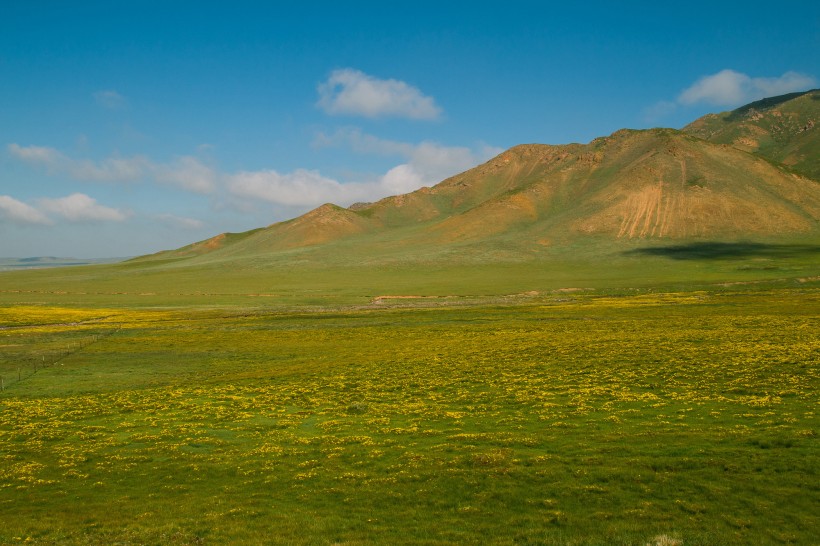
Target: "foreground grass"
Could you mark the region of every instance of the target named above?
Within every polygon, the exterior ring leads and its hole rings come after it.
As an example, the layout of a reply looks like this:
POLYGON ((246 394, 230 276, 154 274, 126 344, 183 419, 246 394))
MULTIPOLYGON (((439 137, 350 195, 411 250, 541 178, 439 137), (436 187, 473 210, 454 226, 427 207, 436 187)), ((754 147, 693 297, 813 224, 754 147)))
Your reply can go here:
POLYGON ((802 289, 609 297, 573 294, 540 298, 525 305, 416 309, 365 309, 345 312, 277 313, 238 309, 173 311, 9 306, 0 309, 0 365, 6 388, 0 396, 0 543, 134 544, 261 543, 318 544, 452 543, 613 544, 679 543, 686 544, 812 544, 820 531, 818 376, 820 364, 820 290, 807 286, 802 289))

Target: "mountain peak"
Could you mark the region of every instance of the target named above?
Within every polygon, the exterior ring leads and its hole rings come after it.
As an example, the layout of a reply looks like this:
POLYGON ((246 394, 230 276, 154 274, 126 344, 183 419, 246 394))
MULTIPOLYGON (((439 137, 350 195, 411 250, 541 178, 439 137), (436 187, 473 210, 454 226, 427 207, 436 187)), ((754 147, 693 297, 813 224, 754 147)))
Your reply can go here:
POLYGON ((689 124, 683 130, 688 133, 717 144, 727 144, 737 148, 783 164, 800 173, 815 179, 820 179, 820 137, 817 132, 820 121, 820 90, 815 89, 809 91, 789 94, 760 100, 730 111, 717 114, 708 114, 689 124))

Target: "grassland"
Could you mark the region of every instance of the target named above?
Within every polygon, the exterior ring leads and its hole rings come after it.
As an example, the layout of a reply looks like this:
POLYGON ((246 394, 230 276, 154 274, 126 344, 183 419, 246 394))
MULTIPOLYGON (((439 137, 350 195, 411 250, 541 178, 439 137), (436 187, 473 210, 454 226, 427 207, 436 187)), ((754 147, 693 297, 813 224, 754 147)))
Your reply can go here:
POLYGON ((0 314, 0 370, 6 390, 0 394, 0 544, 220 544, 224 543, 343 544, 813 544, 820 530, 819 447, 820 287, 815 279, 792 280, 657 293, 656 289, 545 292, 520 298, 449 300, 372 300, 343 294, 329 308, 308 310, 309 293, 293 308, 291 300, 264 300, 236 293, 218 299, 189 296, 189 304, 164 309, 136 295, 6 292, 0 314))
POLYGON ((465 244, 441 248, 437 254, 427 248, 417 254, 389 236, 376 245, 353 238, 322 246, 226 258, 207 255, 199 258, 125 262, 113 265, 6 272, 0 273, 0 305, 32 304, 63 307, 136 308, 260 308, 271 309, 340 308, 369 305, 375 297, 387 295, 452 296, 448 301, 494 301, 503 295, 519 299, 523 295, 575 288, 591 289, 599 293, 629 293, 633 290, 716 290, 727 284, 741 286, 800 286, 820 275, 820 237, 813 236, 731 241, 664 242, 622 241, 590 237, 573 244, 542 247, 536 250, 510 252, 516 242, 503 240, 496 244, 465 244))
POLYGON ((0 272, 0 544, 607 544, 669 546, 819 543, 820 240, 815 117, 817 92, 762 101, 730 113, 705 117, 680 130, 619 131, 586 145, 520 146, 436 186, 345 209, 327 204, 293 220, 112 265, 0 272))

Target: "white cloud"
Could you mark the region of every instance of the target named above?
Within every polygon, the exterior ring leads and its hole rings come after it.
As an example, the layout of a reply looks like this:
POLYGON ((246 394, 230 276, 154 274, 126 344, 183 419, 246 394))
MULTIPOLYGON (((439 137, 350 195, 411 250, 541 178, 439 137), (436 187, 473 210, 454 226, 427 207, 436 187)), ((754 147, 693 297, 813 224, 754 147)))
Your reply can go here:
POLYGON ((319 134, 313 144, 317 146, 347 146, 357 153, 396 156, 403 157, 406 161, 390 169, 385 174, 366 181, 342 182, 326 177, 315 171, 300 169, 284 174, 274 171, 241 172, 227 177, 227 189, 232 195, 247 199, 258 199, 277 205, 311 207, 330 202, 345 206, 358 201, 374 201, 387 196, 410 192, 425 186, 433 185, 448 177, 473 167, 479 163, 501 152, 498 148, 484 146, 475 151, 465 147, 448 147, 429 142, 414 144, 383 139, 363 133, 356 129, 346 129, 330 135, 319 134))
POLYGON ((95 163, 90 160, 75 160, 65 157, 58 163, 51 168, 66 172, 73 178, 81 181, 119 182, 139 180, 152 166, 147 158, 140 156, 136 156, 128 158, 111 157, 95 163))
POLYGON ((410 192, 425 186, 425 181, 421 172, 411 164, 401 164, 391 169, 379 179, 378 187, 384 190, 384 195, 375 195, 367 200, 372 200, 389 195, 396 195, 410 192))
POLYGON ((653 123, 672 114, 681 106, 689 106, 700 104, 722 107, 736 107, 765 98, 811 89, 817 85, 818 80, 811 76, 791 71, 786 72, 779 77, 752 77, 746 74, 729 69, 724 69, 714 74, 702 77, 680 93, 675 101, 659 101, 643 110, 644 122, 653 123))
POLYGON ((12 142, 7 148, 10 154, 23 161, 31 163, 53 164, 60 160, 62 156, 58 151, 52 148, 34 146, 24 147, 12 142))
POLYGON ((385 117, 400 117, 412 119, 437 119, 441 113, 441 108, 437 106, 433 98, 422 94, 420 90, 402 81, 393 79, 382 80, 353 69, 348 68, 333 71, 327 81, 318 86, 319 100, 316 104, 327 113, 333 115, 357 115, 370 118, 385 117))
POLYGON ((119 93, 113 90, 102 90, 93 93, 93 97, 97 104, 107 109, 119 109, 126 105, 126 99, 119 93))
MULTIPOLYGON (((52 148, 30 146, 8 145, 9 152, 20 160, 45 166, 52 174, 66 174, 72 178, 85 181, 131 181, 147 179, 181 188, 187 191, 213 195, 215 207, 228 205, 238 210, 254 210, 260 202, 294 209, 318 206, 329 201, 344 206, 359 201, 373 201, 391 195, 410 192, 425 186, 430 186, 480 163, 501 152, 497 147, 481 146, 475 148, 444 146, 432 142, 410 143, 378 138, 355 129, 347 129, 328 136, 320 133, 313 142, 315 146, 343 146, 361 154, 373 154, 400 158, 396 165, 383 174, 344 182, 325 176, 316 170, 300 169, 285 173, 269 170, 221 173, 192 155, 179 157, 168 163, 156 163, 143 156, 124 158, 112 157, 98 161, 73 159, 52 148)), ((72 221, 95 220, 123 220, 127 215, 123 211, 102 206, 84 194, 75 194, 64 198, 39 200, 39 209, 72 221)), ((203 224, 197 220, 162 215, 153 217, 159 221, 182 228, 198 229, 203 224)))
POLYGON ((703 103, 719 106, 737 106, 767 97, 780 95, 792 92, 806 90, 817 84, 816 78, 794 72, 787 72, 776 78, 752 77, 730 69, 724 69, 717 73, 702 77, 679 95, 677 101, 681 104, 688 105, 703 103))
POLYGON ((176 159, 171 164, 161 165, 151 164, 150 170, 157 181, 168 183, 186 190, 197 193, 206 194, 213 192, 216 186, 216 173, 212 168, 204 164, 194 157, 190 156, 184 156, 176 159))
POLYGON ((61 216, 66 219, 72 222, 93 221, 124 221, 128 216, 128 214, 119 209, 111 208, 98 204, 96 200, 84 194, 79 193, 75 193, 66 197, 54 199, 43 198, 39 200, 39 204, 42 209, 61 216))
POLYGON ((468 169, 501 153, 502 149, 485 145, 476 150, 465 147, 450 147, 427 141, 415 144, 384 139, 364 133, 355 128, 340 130, 331 135, 319 134, 314 141, 315 146, 347 146, 356 153, 403 157, 407 162, 392 169, 382 177, 390 180, 389 187, 396 187, 396 181, 400 179, 408 180, 401 187, 410 189, 405 191, 412 191, 424 185, 431 185, 439 182, 448 177, 468 169))
POLYGON ((129 158, 111 157, 98 162, 70 158, 54 148, 34 146, 26 147, 13 143, 8 145, 8 150, 12 156, 31 164, 38 164, 44 166, 51 173, 65 173, 77 180, 90 181, 126 181, 139 179, 151 166, 151 162, 141 156, 136 156, 129 158))
POLYGON ((703 77, 681 93, 678 98, 678 102, 685 104, 693 104, 699 102, 704 102, 717 105, 730 105, 742 102, 747 93, 746 88, 750 86, 751 78, 746 75, 727 69, 712 75, 703 77))
POLYGON ((0 196, 0 218, 23 224, 37 224, 50 225, 54 223, 45 213, 51 213, 72 222, 93 221, 123 221, 130 215, 122 210, 104 206, 97 203, 95 199, 79 192, 68 196, 54 199, 42 198, 38 200, 36 208, 6 195, 0 196))
POLYGON ((121 157, 111 157, 98 161, 70 158, 53 148, 33 146, 25 147, 13 143, 8 145, 8 150, 12 156, 28 163, 42 165, 51 173, 65 173, 75 180, 103 182, 128 182, 148 178, 160 183, 169 184, 191 192, 207 194, 215 191, 217 174, 213 169, 192 156, 181 156, 168 163, 156 163, 143 156, 121 157))
POLYGON ((414 147, 413 144, 383 139, 364 133, 359 128, 347 128, 338 130, 330 136, 320 132, 314 139, 313 144, 317 148, 328 147, 336 147, 345 146, 357 153, 365 154, 410 156, 414 147))
POLYGON ((448 147, 429 142, 423 142, 416 145, 410 145, 409 149, 403 154, 408 161, 391 169, 379 179, 379 187, 384 190, 382 196, 411 192, 423 186, 431 186, 451 176, 471 168, 497 154, 493 153, 494 149, 483 150, 477 153, 465 147, 448 147))
POLYGON ((760 92, 760 98, 785 94, 793 92, 809 90, 817 85, 817 80, 813 77, 795 72, 790 71, 777 78, 753 78, 752 82, 756 90, 760 92))
POLYGON ((480 155, 465 147, 447 147, 428 142, 423 142, 414 148, 408 163, 418 170, 427 182, 438 182, 447 177, 466 170, 491 157, 486 155, 487 151, 483 150, 480 155))
POLYGON ((0 220, 4 219, 14 223, 25 224, 40 224, 47 225, 52 223, 50 219, 40 211, 29 205, 6 195, 0 195, 0 220))
POLYGON ((324 177, 314 170, 298 169, 290 173, 281 174, 273 170, 246 172, 240 172, 226 177, 228 191, 237 196, 253 199, 259 199, 272 203, 293 206, 314 206, 329 202, 341 203, 358 199, 367 193, 361 190, 360 184, 342 184, 335 180, 324 177))

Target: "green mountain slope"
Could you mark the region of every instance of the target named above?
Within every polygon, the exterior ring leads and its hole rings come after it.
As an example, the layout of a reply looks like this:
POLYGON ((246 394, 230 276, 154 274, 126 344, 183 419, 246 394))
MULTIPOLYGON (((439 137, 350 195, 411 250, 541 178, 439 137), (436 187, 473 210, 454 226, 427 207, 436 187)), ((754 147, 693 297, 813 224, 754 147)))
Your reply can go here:
POLYGON ((796 171, 816 179, 820 179, 820 89, 799 93, 795 93, 760 100, 729 112, 707 115, 686 126, 683 131, 715 143, 726 144, 790 166, 796 171))

